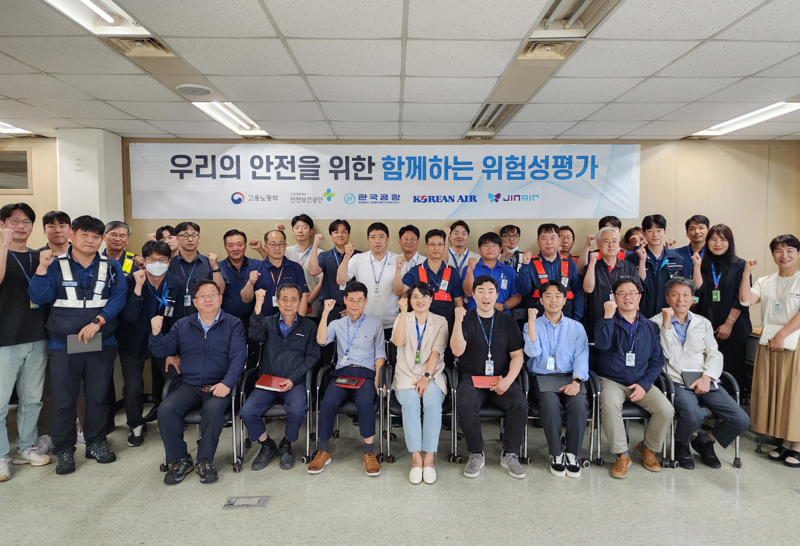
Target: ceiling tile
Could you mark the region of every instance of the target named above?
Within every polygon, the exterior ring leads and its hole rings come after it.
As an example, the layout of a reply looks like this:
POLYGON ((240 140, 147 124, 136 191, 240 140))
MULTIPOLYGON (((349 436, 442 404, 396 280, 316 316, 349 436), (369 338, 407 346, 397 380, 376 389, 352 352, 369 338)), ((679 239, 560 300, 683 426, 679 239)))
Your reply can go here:
POLYGON ((743 135, 737 135, 733 132, 732 134, 724 135, 714 138, 714 140, 740 140, 745 141, 768 140, 776 140, 782 137, 776 137, 769 135, 753 135, 749 136, 743 135))
POLYGON ((589 117, 588 120, 595 121, 649 121, 654 120, 685 105, 685 103, 610 103, 589 117))
POLYGON ((34 74, 40 71, 36 69, 19 62, 5 55, 0 54, 0 74, 34 74))
POLYGON ((404 100, 413 102, 430 103, 440 102, 445 103, 481 103, 486 99, 496 83, 498 78, 433 78, 405 77, 404 100))
POLYGON ((654 121, 627 133, 632 136, 663 135, 688 136, 694 133, 709 128, 707 121, 654 121))
POLYGON ((718 103, 696 102, 679 109, 660 118, 662 120, 687 121, 697 120, 714 121, 725 121, 751 112, 768 105, 768 103, 718 103))
POLYGON ((233 101, 249 101, 253 102, 268 101, 295 101, 312 100, 313 98, 301 76, 212 76, 208 79, 233 101))
POLYGON ((288 136, 284 136, 276 137, 275 135, 271 135, 274 139, 278 140, 282 139, 287 140, 333 140, 337 138, 335 135, 332 134, 328 135, 306 135, 288 136))
POLYGON ((31 99, 23 101, 26 103, 61 117, 70 118, 103 119, 133 119, 128 115, 102 101, 96 100, 41 99, 31 99))
POLYGON ((27 0, 2 0, 2 17, 0 17, 0 36, 47 36, 70 35, 87 35, 87 31, 59 13, 44 2, 27 0))
POLYGON ((183 0, 179 1, 151 0, 124 1, 125 10, 145 27, 161 36, 220 37, 273 37, 277 35, 258 1, 250 0, 226 0, 222 2, 211 2, 207 0, 183 0))
POLYGON ((800 140, 800 133, 793 133, 795 134, 787 135, 775 138, 774 140, 800 140))
POLYGON ((523 121, 578 121, 582 120, 602 107, 606 103, 574 104, 532 104, 525 104, 514 118, 514 122, 523 121))
POLYGON ((530 102, 537 103, 579 103, 608 102, 615 99, 640 82, 643 78, 555 78, 548 81, 533 97, 530 102))
POLYGON ((320 38, 400 38, 402 31, 403 0, 305 0, 298 2, 283 0, 266 0, 266 5, 284 36, 289 37, 320 38))
POLYGON ((392 134, 396 139, 399 134, 399 122, 348 122, 334 121, 332 123, 335 133, 340 136, 347 135, 387 135, 392 134))
MULTIPOLYGON (((148 134, 139 134, 123 133, 119 135, 126 138, 156 138, 160 139, 165 138, 177 138, 176 136, 169 134, 158 135, 148 134)), ((189 138, 197 138, 195 137, 186 137, 189 138)))
MULTIPOLYGON (((133 101, 167 101, 176 100, 180 97, 149 75, 60 75, 59 79, 97 98, 108 100, 133 101)), ((57 98, 52 95, 45 98, 57 98)))
POLYGON ((618 102, 628 103, 633 102, 692 102, 736 82, 737 78, 650 78, 618 98, 618 102))
POLYGON ((449 77, 499 77, 508 65, 514 58, 514 54, 519 46, 519 41, 453 41, 409 40, 407 44, 406 61, 406 74, 410 76, 449 77))
POLYGON ((460 140, 460 136, 440 136, 430 135, 424 136, 408 135, 404 135, 400 138, 403 140, 416 140, 420 141, 429 140, 447 140, 451 141, 456 140, 456 141, 460 140))
POLYGON ((14 126, 30 131, 37 134, 49 134, 53 133, 59 128, 78 128, 83 126, 75 121, 59 118, 32 118, 30 119, 16 119, 12 122, 14 126))
POLYGON ((768 67, 800 52, 800 43, 787 43, 765 42, 755 44, 748 42, 708 42, 703 44, 659 73, 659 77, 745 77, 768 67))
POLYGON ((318 121, 325 119, 316 102, 239 102, 235 105, 252 119, 260 121, 318 121))
POLYGON ((537 21, 549 0, 438 0, 434 2, 415 1, 410 1, 408 20, 408 37, 413 38, 458 39, 509 39, 522 40, 537 21))
POLYGON ((736 136, 770 136, 777 137, 800 132, 800 122, 767 121, 728 134, 736 136))
POLYGON ((323 108, 328 118, 333 121, 398 121, 399 117, 399 103, 370 103, 332 102, 322 102, 323 108))
POLYGON ((202 134, 204 135, 196 134, 181 134, 177 135, 178 138, 185 139, 215 139, 213 140, 222 139, 242 139, 242 137, 234 133, 230 132, 227 134, 202 134))
POLYGON ((228 135, 234 133, 229 128, 215 121, 204 121, 200 122, 188 121, 151 121, 150 123, 156 127, 173 134, 201 134, 206 135, 211 134, 228 135))
POLYGON ((270 75, 297 74, 298 70, 281 41, 276 38, 256 38, 240 39, 218 38, 185 38, 175 37, 168 40, 168 46, 201 73, 208 75, 270 75))
POLYGON ((109 104, 138 118, 145 120, 176 121, 208 121, 209 117, 197 108, 187 101, 169 102, 148 102, 126 101, 110 101, 109 104))
POLYGON ((694 0, 627 0, 591 34, 593 38, 662 40, 663 39, 678 40, 707 39, 761 4, 765 0, 705 0, 701 2, 694 0))
POLYGON ((138 120, 108 120, 86 119, 76 119, 72 121, 83 124, 88 127, 102 129, 119 134, 162 134, 165 132, 145 122, 138 120))
POLYGON ((623 77, 650 76, 697 45, 699 42, 683 41, 605 41, 589 40, 570 56, 558 73, 558 77, 623 77))
POLYGON ((0 94, 8 97, 25 99, 44 98, 88 99, 92 97, 49 75, 39 74, 21 75, 5 75, 0 78, 0 94))
POLYGON ((617 135, 571 135, 563 134, 555 138, 561 140, 580 140, 597 141, 614 140, 620 137, 617 135))
POLYGON ((340 136, 340 139, 345 140, 397 140, 398 138, 397 134, 392 135, 354 135, 352 136, 348 135, 344 135, 340 136))
POLYGON ((0 38, 0 51, 46 72, 56 74, 139 74, 143 73, 136 65, 95 37, 19 37, 17 38, 0 38))
POLYGON ((404 122, 402 128, 403 136, 449 136, 455 138, 460 138, 470 127, 469 122, 404 122))
POLYGON ((502 128, 499 135, 517 138, 550 138, 562 133, 572 127, 575 123, 570 121, 564 122, 526 121, 512 121, 502 128))
POLYGON ((800 55, 797 55, 756 74, 757 77, 800 77, 800 55))
POLYGON ((24 103, 15 100, 7 99, 0 99, 0 120, 4 120, 26 118, 31 118, 54 117, 49 113, 24 103))
POLYGON ((623 135, 619 137, 619 139, 630 140, 678 140, 684 138, 685 135, 675 135, 671 136, 661 135, 623 135))
POLYGON ((754 13, 723 32, 718 38, 723 39, 757 41, 798 41, 800 37, 797 30, 797 23, 800 19, 800 4, 795 0, 774 0, 754 13))
POLYGON ((399 76, 401 72, 401 40, 302 40, 295 39, 287 41, 304 73, 311 75, 354 76, 399 76))
POLYGON ((748 78, 703 98, 702 102, 747 102, 770 103, 784 100, 800 93, 800 78, 748 78))
POLYGON ((493 140, 553 140, 558 136, 554 134, 549 134, 547 135, 523 136, 511 136, 499 135, 494 137, 493 140))
POLYGON ((481 107, 481 103, 463 104, 445 104, 413 103, 405 102, 403 106, 403 121, 417 121, 434 122, 439 121, 462 122, 471 122, 478 113, 481 107))
POLYGON ((377 102, 398 102, 400 91, 400 77, 356 77, 334 76, 308 76, 309 81, 320 101, 337 101, 346 102, 350 101, 377 102))
POLYGON ((324 121, 306 122, 285 122, 277 121, 261 127, 272 135, 278 138, 285 137, 297 138, 299 136, 307 137, 314 136, 324 136, 328 135, 333 136, 330 126, 324 121))
POLYGON ((564 135, 583 135, 587 136, 596 135, 614 135, 618 136, 628 133, 644 124, 644 122, 637 121, 633 122, 606 122, 584 121, 576 124, 572 127, 564 132, 564 135))

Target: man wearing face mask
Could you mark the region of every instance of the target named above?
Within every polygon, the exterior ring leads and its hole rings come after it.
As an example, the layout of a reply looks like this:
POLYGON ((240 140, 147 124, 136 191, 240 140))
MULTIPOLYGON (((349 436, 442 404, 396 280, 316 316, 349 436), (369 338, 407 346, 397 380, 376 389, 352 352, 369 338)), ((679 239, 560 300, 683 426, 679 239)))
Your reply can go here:
POLYGON ((131 448, 143 445, 146 422, 143 416, 143 371, 145 362, 150 358, 163 376, 178 375, 172 356, 167 359, 154 357, 148 347, 151 319, 155 316, 164 316, 163 330, 167 331, 176 320, 186 315, 186 307, 182 305, 185 288, 182 280, 168 271, 171 250, 165 242, 147 241, 142 248, 145 270, 137 270, 128 279, 128 295, 127 304, 120 315, 121 320, 117 331, 118 349, 124 382, 123 395, 129 432, 127 443, 131 448))

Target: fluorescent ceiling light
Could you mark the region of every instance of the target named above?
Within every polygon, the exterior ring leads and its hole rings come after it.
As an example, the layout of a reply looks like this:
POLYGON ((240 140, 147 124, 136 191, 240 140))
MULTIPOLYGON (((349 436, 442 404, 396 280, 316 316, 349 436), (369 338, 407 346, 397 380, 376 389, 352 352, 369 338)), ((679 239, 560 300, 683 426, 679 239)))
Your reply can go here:
POLYGON ((150 36, 149 32, 138 24, 134 19, 111 0, 44 0, 63 14, 91 32, 99 36, 150 36))
POLYGON ((110 15, 95 4, 90 0, 81 0, 82 3, 88 7, 99 16, 103 19, 110 24, 115 24, 115 19, 110 15))
POLYGON ((10 124, 4 122, 0 122, 0 134, 32 134, 31 132, 23 129, 18 128, 10 124))
POLYGON ((243 128, 246 130, 250 130, 250 126, 235 115, 230 111, 215 101, 211 103, 218 108, 222 112, 229 117, 239 124, 243 128))
POLYGON ((782 116, 800 109, 800 102, 779 102, 713 126, 708 129, 693 134, 693 136, 721 136, 733 132, 782 116))
POLYGON ((212 102, 192 102, 193 105, 232 131, 242 136, 268 136, 268 133, 260 128, 255 122, 248 117, 231 102, 226 102, 222 103, 214 101, 212 102))

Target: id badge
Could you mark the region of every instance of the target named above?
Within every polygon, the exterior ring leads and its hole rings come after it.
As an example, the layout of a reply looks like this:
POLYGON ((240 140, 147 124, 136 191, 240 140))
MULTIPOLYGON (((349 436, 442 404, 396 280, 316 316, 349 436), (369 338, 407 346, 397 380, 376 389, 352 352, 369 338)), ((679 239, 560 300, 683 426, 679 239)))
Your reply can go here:
POLYGON ((191 307, 192 305, 192 299, 190 295, 185 295, 184 298, 184 306, 187 307, 191 307))
POLYGON ((345 367, 347 366, 348 356, 346 353, 342 358, 339 364, 339 367, 345 367))
POLYGON ((561 283, 565 288, 568 287, 569 279, 568 277, 563 277, 561 281, 561 283))
POLYGON ((500 286, 501 290, 506 290, 508 287, 508 279, 504 278, 501 280, 500 286))
POLYGON ((439 289, 439 290, 446 291, 449 285, 449 281, 447 280, 443 280, 440 282, 439 289))
POLYGON ((39 305, 34 303, 35 302, 30 301, 30 309, 38 309, 40 307, 39 305))
POLYGON ((170 306, 166 306, 164 309, 163 314, 164 317, 169 318, 173 317, 174 313, 174 307, 170 306))
POLYGON ((775 302, 773 305, 773 314, 776 315, 780 315, 782 311, 782 306, 781 302, 775 302))
POLYGON ((720 290, 715 290, 717 289, 713 290, 712 291, 712 301, 715 302, 719 302, 721 301, 720 294, 720 290))
POLYGON ((341 284, 337 286, 340 291, 344 291, 346 287, 346 285, 344 284, 341 284))
POLYGON ((486 360, 485 363, 485 375, 488 376, 493 376, 494 374, 494 364, 492 360, 486 360))
POLYGON ((273 307, 277 307, 277 296, 275 295, 273 295, 271 300, 272 304, 273 307))
POLYGON ((373 292, 374 296, 379 297, 380 297, 381 293, 381 289, 380 285, 375 285, 373 292))
POLYGON ((612 292, 609 296, 609 301, 613 302, 615 301, 614 299, 614 295, 612 292))
POLYGON ((548 357, 546 368, 549 371, 555 371, 556 369, 555 357, 556 356, 552 355, 548 357))
POLYGON ((415 365, 421 365, 421 356, 420 351, 416 351, 415 354, 415 365))
POLYGON ((626 353, 626 366, 631 367, 635 367, 636 363, 635 353, 631 352, 627 352, 629 353, 626 353))

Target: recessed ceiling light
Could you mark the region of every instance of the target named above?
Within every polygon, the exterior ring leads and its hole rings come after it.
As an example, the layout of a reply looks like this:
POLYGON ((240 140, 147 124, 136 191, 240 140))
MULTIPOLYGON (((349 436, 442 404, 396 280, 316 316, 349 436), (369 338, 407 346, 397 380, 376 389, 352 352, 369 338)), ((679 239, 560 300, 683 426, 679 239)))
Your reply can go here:
POLYGON ((263 130, 232 103, 228 102, 220 103, 215 101, 213 102, 192 102, 193 105, 232 131, 242 136, 268 136, 267 132, 263 130))
POLYGON ((0 134, 32 134, 31 132, 14 126, 8 123, 0 122, 0 134))
POLYGON ((59 11, 94 34, 101 36, 150 36, 149 32, 136 21, 112 0, 43 0, 59 11))
POLYGON ((705 130, 693 134, 693 136, 721 136, 733 132, 782 116, 800 109, 800 102, 779 102, 755 111, 715 125, 705 130))

